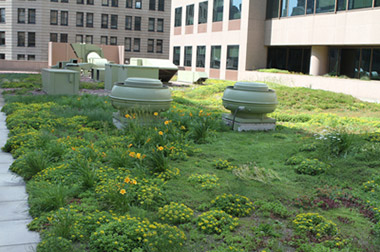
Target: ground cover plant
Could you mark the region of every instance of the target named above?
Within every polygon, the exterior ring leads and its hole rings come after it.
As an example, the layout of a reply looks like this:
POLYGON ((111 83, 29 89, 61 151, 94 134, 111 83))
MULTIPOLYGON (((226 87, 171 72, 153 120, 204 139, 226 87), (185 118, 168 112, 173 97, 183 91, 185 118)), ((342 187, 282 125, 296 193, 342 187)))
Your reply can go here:
MULTIPOLYGON (((123 130, 116 129, 112 122, 113 109, 107 97, 86 94, 78 96, 8 95, 3 110, 7 115, 7 125, 10 130, 9 138, 3 150, 11 153, 16 159, 11 169, 26 179, 31 214, 34 218, 28 228, 40 232, 42 240, 36 251, 286 251, 380 251, 380 160, 380 105, 362 102, 349 96, 304 88, 291 88, 269 83, 276 90, 279 101, 278 109, 271 115, 278 120, 276 130, 269 132, 234 132, 221 124, 221 113, 225 113, 221 101, 224 89, 234 83, 226 81, 208 80, 205 86, 190 88, 173 88, 173 104, 169 111, 161 114, 155 125, 141 126, 138 115, 130 114, 124 115, 131 123, 123 130)), ((29 77, 2 76, 8 79, 29 77)), ((26 85, 18 90, 32 88, 26 85)))

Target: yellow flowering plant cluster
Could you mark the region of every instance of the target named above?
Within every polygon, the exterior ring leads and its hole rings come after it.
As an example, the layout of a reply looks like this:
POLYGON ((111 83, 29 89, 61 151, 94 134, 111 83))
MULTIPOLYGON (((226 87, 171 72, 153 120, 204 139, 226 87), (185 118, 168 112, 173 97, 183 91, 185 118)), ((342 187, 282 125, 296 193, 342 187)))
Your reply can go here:
POLYGON ((368 133, 366 137, 367 140, 371 142, 380 142, 380 132, 376 132, 374 133, 368 133))
POLYGON ((317 213, 301 213, 303 214, 298 214, 292 223, 296 233, 302 234, 314 239, 319 240, 335 237, 338 233, 338 229, 336 224, 317 213))
POLYGON ((236 194, 225 194, 218 196, 213 200, 211 202, 211 207, 225 211, 227 213, 237 217, 249 216, 252 212, 255 209, 253 204, 247 197, 236 194))
POLYGON ((217 183, 219 179, 216 175, 212 174, 202 174, 194 173, 196 174, 192 174, 188 179, 188 181, 195 185, 200 187, 202 189, 206 190, 210 190, 219 186, 221 184, 217 183))
POLYGON ((166 171, 158 173, 153 174, 158 178, 163 180, 166 181, 179 176, 180 174, 180 170, 177 168, 175 168, 169 167, 166 171))
POLYGON ((366 192, 370 192, 375 193, 373 192, 378 192, 380 187, 380 177, 377 177, 373 179, 363 183, 362 186, 363 190, 366 192))
POLYGON ((164 207, 160 207, 158 210, 158 216, 160 220, 173 224, 181 224, 189 222, 193 217, 194 213, 193 210, 182 203, 171 202, 169 205, 165 205, 164 207))
POLYGON ((199 216, 196 220, 196 224, 199 230, 204 233, 209 234, 219 234, 226 231, 232 231, 239 225, 239 221, 238 218, 232 216, 221 210, 211 210, 207 212, 205 212, 199 216))
POLYGON ((306 159, 299 164, 295 166, 295 171, 300 174, 304 174, 314 176, 314 175, 318 175, 325 172, 329 167, 330 166, 316 159, 306 159))
POLYGON ((220 159, 213 162, 215 163, 213 164, 216 169, 225 170, 232 170, 238 167, 233 165, 228 160, 224 160, 220 159))

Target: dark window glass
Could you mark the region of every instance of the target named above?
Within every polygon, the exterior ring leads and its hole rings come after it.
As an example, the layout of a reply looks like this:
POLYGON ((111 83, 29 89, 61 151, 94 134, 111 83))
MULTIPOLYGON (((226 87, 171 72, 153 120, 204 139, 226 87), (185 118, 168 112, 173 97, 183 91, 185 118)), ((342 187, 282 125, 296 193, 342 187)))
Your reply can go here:
POLYGON ((288 65, 287 70, 294 72, 302 72, 302 49, 294 48, 290 49, 289 48, 288 59, 288 65))
POLYGON ((287 50, 286 48, 282 48, 270 47, 272 48, 268 48, 268 53, 267 68, 269 68, 286 69, 287 50))
POLYGON ((101 36, 100 40, 100 44, 108 45, 108 37, 106 36, 101 36))
POLYGON ((134 31, 135 30, 136 30, 140 31, 141 29, 141 17, 135 17, 134 31))
POLYGON ((68 11, 61 11, 61 25, 64 26, 68 26, 68 11))
POLYGON ((34 61, 35 59, 35 55, 28 55, 28 58, 26 58, 30 61, 34 61))
POLYGON ((84 13, 82 12, 77 12, 76 15, 76 26, 81 27, 83 27, 84 23, 84 13))
POLYGON ((89 5, 93 5, 94 4, 94 0, 87 0, 87 4, 89 5))
POLYGON ((347 8, 346 3, 347 3, 346 0, 337 0, 337 10, 340 11, 346 10, 346 6, 347 8))
POLYGON ((375 0, 374 6, 375 5, 376 6, 380 6, 380 0, 375 0))
POLYGON ((26 46, 25 45, 25 32, 18 32, 17 35, 18 35, 17 38, 17 46, 22 47, 26 46))
POLYGON ((223 14, 224 0, 214 0, 213 11, 213 22, 223 21, 223 14))
POLYGON ((49 0, 52 2, 58 2, 58 0, 49 0))
POLYGON ((164 9, 165 5, 165 0, 158 0, 158 11, 164 11, 165 7, 164 9))
POLYGON ((329 60, 329 75, 334 76, 335 76, 339 75, 339 49, 335 48, 329 48, 328 54, 329 60))
POLYGON ((153 53, 154 51, 154 39, 148 39, 147 46, 147 52, 149 53, 153 53))
POLYGON ((239 57, 239 46, 237 45, 227 46, 227 64, 226 68, 229 70, 236 70, 238 69, 239 57))
POLYGON ((340 69, 340 75, 344 75, 351 78, 357 78, 359 75, 359 69, 360 53, 360 49, 343 49, 341 50, 340 69))
POLYGON ((159 39, 157 39, 156 42, 156 53, 163 53, 163 40, 159 39))
POLYGON ((111 0, 111 6, 114 7, 118 7, 118 0, 111 0))
POLYGON ((173 47, 173 64, 178 65, 176 66, 180 65, 180 47, 173 47))
POLYGON ((314 14, 315 0, 307 0, 307 5, 306 14, 314 14))
POLYGON ((5 8, 0 8, 0 23, 5 23, 5 8))
POLYGON ((191 66, 192 64, 192 46, 185 46, 184 64, 184 66, 191 66))
POLYGON ((156 0, 149 0, 149 10, 155 10, 156 6, 155 8, 156 2, 156 0))
POLYGON ((0 59, 3 60, 5 59, 5 54, 3 53, 0 54, 0 59))
POLYGON ((279 7, 279 1, 281 0, 267 0, 266 18, 268 19, 272 18, 276 18, 278 17, 279 7))
POLYGON ((77 34, 75 38, 75 42, 78 43, 83 43, 83 35, 79 34, 77 34))
POLYGON ((229 17, 230 20, 240 19, 241 17, 241 13, 242 1, 240 0, 230 0, 230 4, 229 17))
POLYGON ((18 23, 25 23, 25 8, 18 8, 18 23))
POLYGON ((70 1, 68 0, 61 0, 62 3, 68 3, 70 1))
POLYGON ((164 30, 164 19, 157 19, 157 32, 163 32, 164 30))
POLYGON ((58 42, 58 34, 56 33, 50 33, 50 42, 58 42))
POLYGON ((288 9, 289 11, 288 16, 294 16, 301 15, 305 15, 305 0, 288 0, 289 2, 288 9))
POLYGON ((141 9, 142 7, 142 0, 136 0, 135 3, 135 8, 137 9, 141 9))
POLYGON ((126 16, 125 19, 125 29, 128 30, 132 30, 132 16, 126 16))
POLYGON ((86 13, 86 27, 93 27, 93 13, 86 13))
POLYGON ((133 0, 126 0, 126 8, 132 8, 133 6, 133 0))
POLYGON ((0 45, 3 46, 4 46, 6 42, 5 41, 5 33, 6 32, 2 31, 0 33, 0 45))
POLYGON ((140 38, 134 38, 134 43, 133 47, 134 45, 133 50, 135 52, 140 52, 140 38))
POLYGON ((187 5, 186 8, 186 25, 193 25, 194 17, 194 4, 190 4, 192 5, 187 5))
POLYGON ((149 18, 148 23, 148 31, 155 31, 155 19, 153 18, 149 18))
POLYGON ((174 26, 177 27, 181 26, 182 24, 182 7, 179 7, 175 9, 175 22, 174 26))
POLYGON ((349 0, 349 1, 348 9, 351 10, 349 9, 354 9, 365 8, 372 7, 372 0, 349 0))
POLYGON ((199 17, 198 24, 200 24, 207 23, 208 11, 208 1, 204 1, 206 2, 200 2, 199 5, 199 17))
POLYGON ((102 0, 102 6, 109 6, 109 0, 102 0))
POLYGON ((372 66, 371 75, 371 79, 378 80, 380 80, 380 49, 374 49, 373 52, 372 66))
POLYGON ((68 34, 63 33, 61 34, 60 35, 60 42, 63 43, 67 43, 68 41, 68 34))
POLYGON ((196 67, 204 68, 205 66, 206 47, 207 46, 197 46, 197 50, 196 63, 196 67))
POLYGON ((111 36, 110 39, 110 45, 117 45, 117 37, 111 36))
POLYGON ((88 44, 93 44, 93 36, 91 35, 86 35, 86 41, 84 41, 88 44))
POLYGON ((111 15, 111 29, 117 29, 118 25, 118 15, 111 15))
POLYGON ((221 51, 221 46, 211 46, 211 53, 210 64, 210 68, 216 69, 220 69, 221 51))
POLYGON ((77 0, 77 4, 84 4, 84 0, 77 0))
POLYGON ((310 62, 311 54, 311 50, 309 47, 308 49, 304 49, 303 52, 302 69, 302 73, 307 74, 309 74, 310 70, 310 62))
POLYGON ((102 14, 101 17, 101 28, 108 28, 108 14, 102 14))
POLYGON ((28 9, 28 23, 31 24, 35 24, 36 22, 36 9, 28 9))
POLYGON ((335 0, 316 0, 316 11, 314 12, 319 13, 334 12, 335 10, 335 0))
POLYGON ((25 55, 21 54, 17 54, 17 60, 25 60, 25 55))
POLYGON ((127 52, 131 51, 131 38, 125 38, 124 44, 125 48, 125 51, 129 51, 127 52))
POLYGON ((370 67, 371 53, 371 49, 362 49, 361 60, 360 65, 359 76, 360 78, 369 79, 370 75, 370 67))
POLYGON ((35 47, 36 41, 36 36, 35 32, 28 32, 28 47, 35 47))

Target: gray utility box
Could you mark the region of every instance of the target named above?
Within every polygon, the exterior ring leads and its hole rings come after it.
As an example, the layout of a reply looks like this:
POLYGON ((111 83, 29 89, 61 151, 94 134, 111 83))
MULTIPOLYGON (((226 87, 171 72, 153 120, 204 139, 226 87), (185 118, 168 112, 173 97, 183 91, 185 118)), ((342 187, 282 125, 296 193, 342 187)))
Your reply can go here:
POLYGON ((105 68, 92 68, 91 77, 92 79, 96 81, 101 82, 105 81, 105 68))
POLYGON ((80 74, 78 71, 74 71, 65 69, 42 69, 42 88, 47 94, 52 95, 74 95, 79 93, 79 88, 80 74))
POLYGON ((137 78, 145 78, 158 79, 159 75, 159 71, 158 67, 140 66, 129 65, 111 64, 106 64, 105 71, 105 89, 110 91, 115 83, 124 82, 128 78, 136 77, 137 78))

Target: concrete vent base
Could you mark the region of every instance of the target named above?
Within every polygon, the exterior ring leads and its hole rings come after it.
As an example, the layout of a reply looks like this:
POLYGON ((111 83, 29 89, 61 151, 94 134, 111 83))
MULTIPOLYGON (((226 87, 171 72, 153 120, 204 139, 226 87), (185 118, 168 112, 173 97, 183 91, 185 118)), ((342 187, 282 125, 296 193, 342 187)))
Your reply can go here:
POLYGON ((275 119, 269 118, 264 119, 263 121, 244 119, 236 117, 234 121, 231 114, 224 114, 223 113, 222 118, 225 124, 231 127, 232 127, 233 124, 233 130, 236 131, 240 132, 245 131, 266 131, 275 130, 276 126, 275 119))

